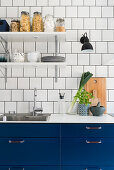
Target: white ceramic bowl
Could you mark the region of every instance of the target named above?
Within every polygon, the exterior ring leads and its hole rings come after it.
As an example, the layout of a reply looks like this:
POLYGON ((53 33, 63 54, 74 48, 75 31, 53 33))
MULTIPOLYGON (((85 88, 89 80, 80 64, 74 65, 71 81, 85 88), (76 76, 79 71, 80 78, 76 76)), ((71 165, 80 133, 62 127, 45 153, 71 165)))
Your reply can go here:
POLYGON ((24 62, 25 58, 25 54, 23 53, 16 52, 14 53, 13 54, 12 62, 24 62))
POLYGON ((38 52, 32 52, 27 54, 27 58, 28 62, 40 62, 40 53, 38 52))

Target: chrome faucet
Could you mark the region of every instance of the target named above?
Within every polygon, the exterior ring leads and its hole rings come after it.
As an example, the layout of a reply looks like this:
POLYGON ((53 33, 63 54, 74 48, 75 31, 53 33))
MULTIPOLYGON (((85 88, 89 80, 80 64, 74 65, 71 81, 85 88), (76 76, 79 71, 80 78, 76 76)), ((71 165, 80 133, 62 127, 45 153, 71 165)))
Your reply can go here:
POLYGON ((37 90, 38 89, 34 88, 34 101, 33 112, 33 116, 36 116, 37 114, 37 112, 41 112, 42 113, 43 112, 43 108, 38 108, 36 107, 37 97, 37 90))

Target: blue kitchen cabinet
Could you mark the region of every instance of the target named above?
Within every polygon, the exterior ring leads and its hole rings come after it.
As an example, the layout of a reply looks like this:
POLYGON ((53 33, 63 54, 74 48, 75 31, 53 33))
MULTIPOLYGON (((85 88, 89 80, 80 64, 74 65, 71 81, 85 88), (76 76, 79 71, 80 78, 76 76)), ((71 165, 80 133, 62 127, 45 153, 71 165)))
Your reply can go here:
POLYGON ((0 170, 114 170, 114 124, 58 124, 47 124, 49 123, 41 124, 33 124, 15 123, 9 124, 1 123, 0 126, 0 170))
POLYGON ((59 141, 61 141, 57 138, 18 138, 0 138, 0 165, 58 165, 59 167, 60 163, 60 145, 59 141))
POLYGON ((61 140, 61 161, 62 165, 93 165, 114 166, 114 138, 64 138, 62 139, 61 140))
POLYGON ((0 170, 60 170, 60 167, 58 166, 0 166, 0 170))
POLYGON ((90 166, 92 167, 88 166, 82 166, 84 167, 80 166, 63 166, 62 165, 61 170, 114 170, 114 167, 110 167, 106 166, 108 167, 104 167, 98 166, 100 167, 90 166))
POLYGON ((61 136, 64 137, 69 137, 73 138, 77 137, 81 138, 79 137, 104 137, 102 138, 107 137, 105 138, 110 137, 112 137, 110 138, 114 137, 114 124, 101 124, 97 123, 99 124, 95 123, 97 124, 89 123, 90 124, 81 123, 83 124, 79 123, 75 124, 71 123, 73 124, 62 124, 61 127, 61 136))
POLYGON ((61 127, 61 159, 62 169, 60 170, 86 170, 93 169, 93 165, 94 166, 96 167, 94 169, 98 170, 102 169, 103 170, 114 170, 114 124, 90 124, 92 123, 86 124, 82 124, 79 123, 75 124, 62 124, 61 127))
POLYGON ((27 123, 5 123, 7 124, 3 123, 0 123, 0 138, 12 137, 16 138, 14 137, 32 137, 34 138, 39 137, 43 138, 41 137, 50 137, 48 138, 53 137, 60 137, 60 124, 48 124, 46 123, 42 124, 38 123, 40 124, 30 123, 31 124, 27 123))

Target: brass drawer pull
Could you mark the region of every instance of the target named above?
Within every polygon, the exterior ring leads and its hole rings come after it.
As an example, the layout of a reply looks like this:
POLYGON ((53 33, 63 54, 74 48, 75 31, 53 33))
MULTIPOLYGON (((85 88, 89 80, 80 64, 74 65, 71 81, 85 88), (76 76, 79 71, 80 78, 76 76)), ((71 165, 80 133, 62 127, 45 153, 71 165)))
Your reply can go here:
POLYGON ((24 140, 16 141, 9 140, 9 143, 18 143, 16 144, 20 143, 21 144, 25 142, 24 140))
POLYGON ((101 139, 100 141, 90 141, 86 140, 86 143, 89 144, 91 143, 96 144, 101 144, 102 143, 101 139))
POLYGON ((101 126, 97 127, 90 127, 86 126, 87 131, 88 130, 92 129, 95 130, 99 130, 103 128, 101 126))
MULTIPOLYGON (((85 170, 89 170, 87 167, 85 170)), ((98 170, 103 170, 101 168, 98 170)))

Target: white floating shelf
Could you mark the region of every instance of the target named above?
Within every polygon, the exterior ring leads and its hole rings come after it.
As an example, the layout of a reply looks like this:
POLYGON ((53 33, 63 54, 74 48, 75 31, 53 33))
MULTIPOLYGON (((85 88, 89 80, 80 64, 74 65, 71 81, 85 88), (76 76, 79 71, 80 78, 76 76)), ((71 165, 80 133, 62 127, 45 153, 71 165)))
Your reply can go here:
POLYGON ((35 67, 50 66, 66 66, 66 62, 36 62, 38 63, 34 62, 36 63, 32 62, 26 62, 22 63, 10 62, 0 62, 0 67, 15 67, 19 66, 20 68, 20 66, 24 67, 28 66, 35 67))
POLYGON ((59 42, 60 41, 65 41, 66 36, 66 32, 0 32, 0 37, 1 37, 8 42, 14 41, 12 42, 17 42, 22 41, 29 42, 33 41, 32 42, 36 41, 40 42, 39 41, 41 42, 46 41, 53 41, 51 42, 55 41, 55 36, 57 36, 59 42))

